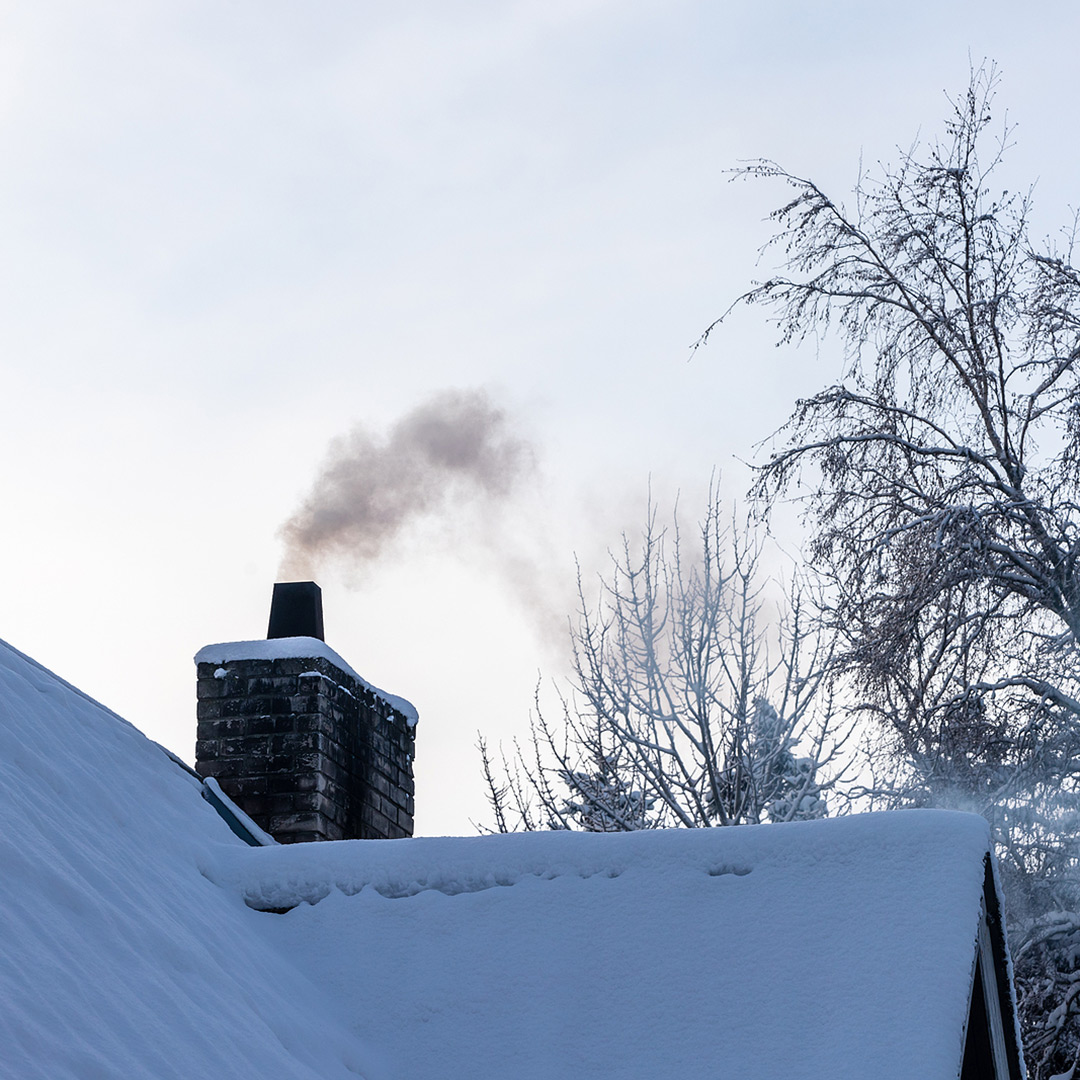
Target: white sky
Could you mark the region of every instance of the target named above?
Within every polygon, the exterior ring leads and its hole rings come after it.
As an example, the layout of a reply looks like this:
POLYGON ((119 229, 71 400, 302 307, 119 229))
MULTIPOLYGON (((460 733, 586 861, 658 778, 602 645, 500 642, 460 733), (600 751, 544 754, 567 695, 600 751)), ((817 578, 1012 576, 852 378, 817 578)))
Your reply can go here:
POLYGON ((362 576, 322 572, 328 640, 364 677, 418 704, 418 832, 468 832, 485 807, 474 745, 478 728, 496 742, 523 729, 538 671, 556 675, 563 660, 550 628, 571 606, 575 549, 588 565, 641 516, 648 478, 661 496, 680 490, 691 514, 715 465, 739 496, 755 443, 779 426, 793 398, 838 376, 834 352, 775 350, 762 311, 742 312, 689 364, 687 347, 755 275, 756 250, 770 235, 763 217, 784 192, 727 181, 725 170, 752 156, 769 156, 844 196, 859 170, 938 127, 972 60, 994 57, 1004 73, 999 102, 1018 126, 1009 176, 1037 184, 1039 223, 1054 229, 1077 201, 1080 8, 1071 2, 995 3, 730 3, 687 0, 507 0, 496 2, 210 1, 0 2, 0 450, 1 454, 0 635, 111 706, 188 760, 194 756, 194 651, 210 642, 263 636, 281 548, 275 532, 307 491, 331 438, 360 422, 377 432, 442 388, 483 386, 510 407, 541 462, 536 482, 500 521, 431 522, 362 576), (547 601, 541 615, 491 566, 490 534, 520 553, 547 601))

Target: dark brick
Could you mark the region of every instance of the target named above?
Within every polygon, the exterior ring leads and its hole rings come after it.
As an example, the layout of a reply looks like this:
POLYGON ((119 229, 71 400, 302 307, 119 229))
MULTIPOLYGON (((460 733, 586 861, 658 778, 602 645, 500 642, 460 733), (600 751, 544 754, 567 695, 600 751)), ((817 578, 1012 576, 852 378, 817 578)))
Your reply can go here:
POLYGON ((224 719, 205 719, 197 721, 197 741, 212 739, 216 739, 228 733, 224 725, 228 722, 224 719))
POLYGON ((241 758, 228 758, 201 762, 199 770, 203 775, 220 779, 231 778, 237 778, 246 774, 245 761, 241 758))
POLYGON ((301 685, 296 693, 290 697, 290 710, 296 713, 318 715, 318 691, 306 688, 301 685))
POLYGON ((226 715, 223 700, 214 698, 216 699, 203 699, 198 701, 196 715, 198 720, 211 720, 218 719, 226 715))
POLYGON ((322 825, 321 815, 312 811, 298 811, 272 815, 270 819, 271 828, 276 836, 277 831, 288 832, 294 832, 298 830, 304 830, 321 831, 322 825))
POLYGON ((222 715, 231 718, 239 717, 248 719, 254 716, 269 715, 269 711, 267 707, 267 699, 242 695, 220 699, 222 715))
POLYGON ((332 666, 325 658, 283 658, 275 661, 274 669, 276 674, 297 676, 310 671, 324 672, 332 666))
POLYGON ((294 730, 301 732, 316 732, 334 740, 339 731, 330 718, 322 715, 315 709, 309 710, 297 710, 293 718, 294 730))
POLYGON ((242 711, 247 699, 241 696, 234 696, 225 698, 213 699, 213 702, 217 704, 217 715, 223 718, 236 718, 243 715, 242 711))
POLYGON ((363 838, 373 838, 388 837, 392 835, 392 826, 396 831, 396 824, 392 823, 381 813, 369 805, 365 805, 362 810, 361 819, 365 828, 363 838))
POLYGON ((393 801, 382 796, 372 791, 372 804, 390 821, 396 823, 398 809, 396 805, 393 801))
POLYGON ((327 755, 326 761, 322 762, 318 771, 324 774, 333 782, 340 785, 347 784, 351 774, 335 761, 327 755))
POLYGON ((248 679, 244 676, 231 673, 220 680, 217 680, 222 687, 222 696, 233 697, 246 696, 248 692, 248 679))
POLYGON ((267 778, 262 775, 249 775, 231 779, 229 792, 230 798, 241 798, 245 800, 244 805, 245 812, 249 812, 247 808, 247 799, 260 796, 266 793, 267 778))
POLYGON ((267 773, 262 776, 261 792, 269 795, 288 794, 297 790, 296 783, 296 777, 291 772, 276 774, 267 773))
POLYGON ((219 747, 216 733, 208 732, 201 732, 196 742, 196 752, 197 756, 217 756, 219 747))
POLYGON ((295 754, 306 751, 319 749, 317 735, 309 732, 299 733, 291 730, 287 732, 280 732, 270 735, 266 741, 270 752, 274 754, 287 753, 295 754))
POLYGON ((300 805, 299 801, 305 797, 294 791, 290 792, 267 796, 268 812, 271 817, 287 815, 297 811, 316 809, 313 807, 300 805))
POLYGON ((297 793, 292 797, 295 809, 314 811, 330 821, 335 818, 335 807, 330 799, 326 795, 315 792, 297 793))
MULTIPOLYGON (((341 837, 327 835, 323 832, 307 831, 294 831, 275 835, 275 839, 284 844, 299 843, 306 843, 334 839, 341 839, 341 837)), ((266 831, 270 831, 268 827, 260 825, 266 829, 266 831)))
POLYGON ((295 776, 295 786, 297 791, 307 792, 314 791, 325 793, 329 784, 328 778, 323 773, 302 773, 295 776))
POLYGON ((248 735, 241 734, 225 737, 218 740, 219 756, 230 758, 257 758, 263 754, 265 746, 265 740, 248 735))
POLYGON ((218 698, 226 696, 226 688, 224 679, 209 678, 205 679, 199 679, 197 686, 197 692, 199 700, 206 700, 218 698))
POLYGON ((223 665, 230 673, 246 677, 267 676, 272 675, 275 661, 262 659, 232 660, 223 665))
MULTIPOLYGON (((272 801, 269 797, 258 795, 256 796, 248 796, 245 798, 244 809, 246 813, 257 821, 269 815, 272 801)), ((230 793, 230 798, 235 797, 230 793)))
POLYGON ((290 658, 277 661, 231 661, 226 678, 213 678, 218 665, 199 665, 199 720, 197 756, 207 772, 220 776, 223 788, 265 828, 282 840, 404 836, 412 832, 413 792, 411 765, 415 734, 400 714, 367 688, 323 658, 290 658))
POLYGON ((272 734, 279 730, 279 718, 270 714, 266 707, 266 699, 252 699, 248 701, 239 703, 247 721, 245 731, 252 736, 264 736, 272 734))

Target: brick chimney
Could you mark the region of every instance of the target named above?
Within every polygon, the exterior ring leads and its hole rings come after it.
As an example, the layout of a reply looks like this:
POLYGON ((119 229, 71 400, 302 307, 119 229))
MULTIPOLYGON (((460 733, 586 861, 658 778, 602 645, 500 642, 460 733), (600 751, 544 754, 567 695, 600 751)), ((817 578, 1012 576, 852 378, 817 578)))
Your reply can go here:
POLYGON ((412 768, 416 711, 409 703, 367 684, 323 640, 321 589, 314 581, 275 584, 267 640, 208 645, 197 654, 198 718, 196 769, 205 777, 215 777, 225 793, 278 842, 407 837, 413 833, 414 789, 412 768))

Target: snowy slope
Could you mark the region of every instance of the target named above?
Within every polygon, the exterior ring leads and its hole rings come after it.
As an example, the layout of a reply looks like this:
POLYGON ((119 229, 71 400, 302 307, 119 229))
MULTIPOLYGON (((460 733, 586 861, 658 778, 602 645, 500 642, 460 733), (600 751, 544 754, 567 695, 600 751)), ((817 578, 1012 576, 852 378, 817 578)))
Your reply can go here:
POLYGON ((4 1080, 283 1080, 366 1076, 374 1080, 503 1080, 736 1078, 740 1080, 955 1079, 979 908, 988 827, 976 816, 914 812, 788 825, 598 836, 569 833, 246 848, 200 796, 199 784, 131 726, 9 647, 0 644, 0 1076, 4 1080))
POLYGON ((134 728, 9 647, 0 643, 0 1077, 13 1080, 144 1080, 281 1080, 354 1077, 367 1069, 367 1055, 335 1017, 334 1006, 263 939, 259 922, 268 919, 207 880, 198 868, 207 855, 244 848, 200 795, 198 784, 134 728))
POLYGON ((566 833, 400 841, 361 841, 232 851, 208 870, 217 882, 256 905, 296 908, 283 915, 265 915, 268 934, 348 1004, 357 1036, 383 1050, 400 1080, 731 1077, 744 1080, 956 1078, 989 835, 985 821, 974 816, 924 811, 771 826, 608 835, 566 833))

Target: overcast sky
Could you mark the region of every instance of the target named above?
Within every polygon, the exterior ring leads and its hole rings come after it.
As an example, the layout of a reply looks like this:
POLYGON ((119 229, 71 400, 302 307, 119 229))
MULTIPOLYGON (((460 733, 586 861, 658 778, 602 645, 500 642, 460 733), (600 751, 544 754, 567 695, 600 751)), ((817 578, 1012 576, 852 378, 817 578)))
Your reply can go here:
POLYGON ((756 444, 781 424, 793 399, 840 374, 833 348, 774 349, 763 311, 742 311, 691 361, 689 345, 763 269, 755 263, 782 191, 728 180, 726 171, 751 157, 770 156, 843 197, 863 168, 940 129, 949 93, 964 88, 970 62, 994 57, 1003 71, 998 110, 1017 124, 1008 178, 1037 185, 1038 225, 1053 230, 1080 201, 1078 6, 1067 2, 998 3, 728 2, 697 0, 511 0, 476 2, 37 0, 0 4, 0 420, 2 531, 0 635, 98 698, 189 761, 194 757, 194 652, 206 643, 264 636, 270 592, 285 553, 280 530, 307 499, 333 440, 359 428, 366 447, 382 447, 400 420, 447 392, 483 391, 509 466, 501 480, 433 496, 384 543, 320 563, 328 640, 363 676, 418 705, 418 832, 468 832, 485 809, 474 743, 479 729, 494 742, 523 730, 538 673, 559 674, 577 551, 586 570, 643 515, 647 487, 693 511, 714 467, 737 498, 756 444))

